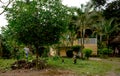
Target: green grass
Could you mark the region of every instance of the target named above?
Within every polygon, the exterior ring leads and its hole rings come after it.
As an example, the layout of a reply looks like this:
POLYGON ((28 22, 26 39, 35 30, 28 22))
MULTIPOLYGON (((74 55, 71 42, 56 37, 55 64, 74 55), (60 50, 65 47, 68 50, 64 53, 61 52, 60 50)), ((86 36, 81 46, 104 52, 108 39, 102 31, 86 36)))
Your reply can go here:
POLYGON ((73 71, 76 73, 81 75, 82 74, 92 76, 97 75, 104 76, 105 73, 111 71, 113 67, 114 64, 104 61, 105 60, 99 61, 97 61, 93 60, 95 61, 91 60, 79 60, 78 58, 77 63, 78 64, 73 64, 73 60, 71 59, 65 58, 65 63, 62 63, 61 59, 59 59, 55 61, 54 60, 50 58, 49 60, 48 58, 48 64, 49 64, 56 68, 65 69, 73 71))
POLYGON ((0 70, 10 70, 10 68, 11 64, 15 62, 15 60, 13 59, 0 59, 0 70))
MULTIPOLYGON (((77 64, 73 64, 73 59, 71 58, 64 58, 64 62, 65 61, 63 64, 61 58, 56 59, 50 58, 46 58, 47 61, 50 66, 55 69, 69 70, 75 72, 77 74, 79 75, 77 76, 106 76, 104 75, 108 72, 112 72, 110 71, 120 74, 120 58, 110 58, 97 61, 95 60, 83 60, 77 59, 77 64)), ((17 60, 11 59, 0 59, 0 70, 10 70, 10 68, 11 64, 15 62, 17 60)))

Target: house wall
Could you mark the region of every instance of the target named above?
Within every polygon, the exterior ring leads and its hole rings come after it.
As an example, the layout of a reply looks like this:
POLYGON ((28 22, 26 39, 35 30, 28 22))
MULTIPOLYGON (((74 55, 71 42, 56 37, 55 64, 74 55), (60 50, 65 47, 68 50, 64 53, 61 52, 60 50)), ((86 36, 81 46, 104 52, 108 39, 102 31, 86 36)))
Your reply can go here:
MULTIPOLYGON (((97 49, 98 51, 97 46, 97 38, 85 38, 84 41, 84 48, 88 48, 92 50, 92 55, 97 55, 97 49)), ((74 42, 74 46, 77 45, 81 45, 81 39, 76 40, 74 42)))
MULTIPOLYGON (((92 55, 97 55, 97 39, 95 38, 85 38, 84 45, 85 48, 88 48, 92 50, 92 55)), ((58 52, 59 50, 59 55, 62 56, 67 56, 66 53, 67 50, 71 48, 60 47, 62 48, 59 48, 58 52)), ((76 40, 75 40, 73 44, 74 46, 77 45, 81 45, 81 43, 80 39, 76 40)), ((50 52, 51 51, 50 53, 51 53, 52 56, 55 56, 56 52, 54 51, 56 50, 51 48, 50 52), (53 51, 55 52, 53 54, 52 50, 53 51)))
POLYGON ((66 53, 66 49, 64 48, 62 49, 60 49, 59 54, 59 55, 64 57, 67 56, 66 53))
POLYGON ((95 44, 85 44, 84 47, 87 48, 91 49, 92 51, 92 55, 97 55, 97 45, 95 44))

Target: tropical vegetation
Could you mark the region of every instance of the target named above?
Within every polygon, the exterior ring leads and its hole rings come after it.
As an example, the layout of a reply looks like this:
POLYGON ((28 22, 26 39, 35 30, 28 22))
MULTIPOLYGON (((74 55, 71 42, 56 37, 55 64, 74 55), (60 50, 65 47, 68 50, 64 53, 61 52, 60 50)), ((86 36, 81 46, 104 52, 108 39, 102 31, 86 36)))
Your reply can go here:
MULTIPOLYGON (((13 59, 20 60, 25 59, 25 53, 23 49, 25 46, 29 46, 31 54, 29 56, 30 59, 27 61, 34 59, 36 54, 37 61, 39 57, 43 58, 48 57, 48 63, 52 65, 57 65, 56 61, 60 59, 57 53, 53 59, 53 63, 49 61, 50 54, 49 54, 51 47, 57 49, 62 46, 66 47, 70 47, 71 49, 67 51, 68 57, 73 57, 73 51, 77 52, 77 55, 80 51, 81 52, 81 56, 83 59, 84 54, 87 59, 91 56, 92 51, 89 48, 85 49, 84 46, 84 39, 87 38, 92 37, 96 37, 98 41, 97 45, 98 49, 98 56, 103 57, 107 55, 107 57, 112 55, 115 51, 116 47, 118 48, 116 49, 120 50, 120 44, 120 43, 112 43, 112 40, 118 36, 120 36, 120 1, 118 0, 108 3, 107 0, 92 0, 85 5, 81 5, 81 7, 80 8, 74 7, 68 7, 62 4, 61 0, 11 0, 12 4, 11 7, 5 6, 3 6, 4 10, 3 12, 0 13, 1 15, 4 11, 5 12, 6 18, 8 22, 8 26, 7 24, 6 27, 2 27, 2 31, 0 35, 0 58, 9 59, 13 59), (77 46, 73 46, 74 40, 80 40, 81 45, 77 46), (88 29, 93 33, 87 34, 86 34, 88 29)), ((84 64, 91 68, 92 67, 88 65, 93 65, 96 63, 94 61, 92 64, 90 60, 90 64, 86 63, 88 62, 82 63, 78 63, 77 67, 83 67, 81 66, 82 64, 85 68, 84 64)), ((64 65, 67 66, 71 66, 71 64, 67 64, 69 65, 64 65)), ((120 52, 119 50, 118 53, 120 57, 120 52)), ((96 64, 101 66, 101 64, 100 63, 96 64)), ((66 61, 70 62, 69 60, 65 59, 66 61)), ((59 65, 58 66, 64 67, 65 66, 59 65)), ((97 65, 95 68, 96 69, 97 65)), ((58 49, 57 52, 58 53, 58 49)))

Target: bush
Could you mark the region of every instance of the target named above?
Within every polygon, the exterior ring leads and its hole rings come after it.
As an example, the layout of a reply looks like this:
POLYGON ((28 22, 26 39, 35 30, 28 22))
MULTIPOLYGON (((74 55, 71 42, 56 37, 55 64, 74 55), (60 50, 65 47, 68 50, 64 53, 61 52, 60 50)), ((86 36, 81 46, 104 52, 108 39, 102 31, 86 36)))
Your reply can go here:
POLYGON ((82 51, 86 59, 87 58, 88 59, 92 53, 92 50, 90 49, 83 49, 83 51, 82 51))
POLYGON ((104 48, 100 49, 98 51, 99 56, 104 58, 109 57, 107 56, 113 52, 112 49, 104 48))
POLYGON ((25 54, 24 50, 19 50, 16 54, 16 56, 17 60, 24 59, 25 58, 25 54))
POLYGON ((78 46, 72 46, 72 50, 78 53, 80 51, 81 47, 82 46, 76 45, 78 46))
POLYGON ((38 53, 40 57, 48 57, 49 49, 49 48, 42 46, 40 46, 38 50, 38 53))
POLYGON ((53 61, 54 59, 55 61, 60 59, 60 57, 56 55, 56 56, 53 57, 53 61))
POLYGON ((10 50, 10 46, 7 44, 5 43, 7 42, 5 42, 1 44, 2 49, 1 50, 1 57, 5 59, 10 59, 12 55, 10 50))
POLYGON ((49 49, 50 48, 45 48, 42 54, 42 57, 48 57, 49 49))

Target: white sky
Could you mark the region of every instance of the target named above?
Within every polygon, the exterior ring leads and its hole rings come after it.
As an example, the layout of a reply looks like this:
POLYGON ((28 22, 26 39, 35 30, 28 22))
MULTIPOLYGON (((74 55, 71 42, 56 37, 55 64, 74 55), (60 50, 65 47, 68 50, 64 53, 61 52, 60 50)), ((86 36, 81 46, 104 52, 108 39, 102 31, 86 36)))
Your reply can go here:
POLYGON ((62 0, 62 3, 65 5, 70 6, 68 7, 75 6, 80 7, 81 4, 85 4, 89 1, 91 0, 62 0))
MULTIPOLYGON (((62 2, 63 4, 68 6, 71 7, 71 6, 76 7, 80 7, 81 4, 85 4, 89 1, 91 0, 62 0, 62 2)), ((7 22, 3 13, 2 15, 0 15, 0 30, 1 28, 1 27, 7 25, 7 22)), ((0 3, 0 13, 2 12, 1 6, 3 5, 0 3)), ((5 1, 3 0, 1 0, 3 1, 5 1)), ((6 1, 8 0, 5 0, 6 1)))

